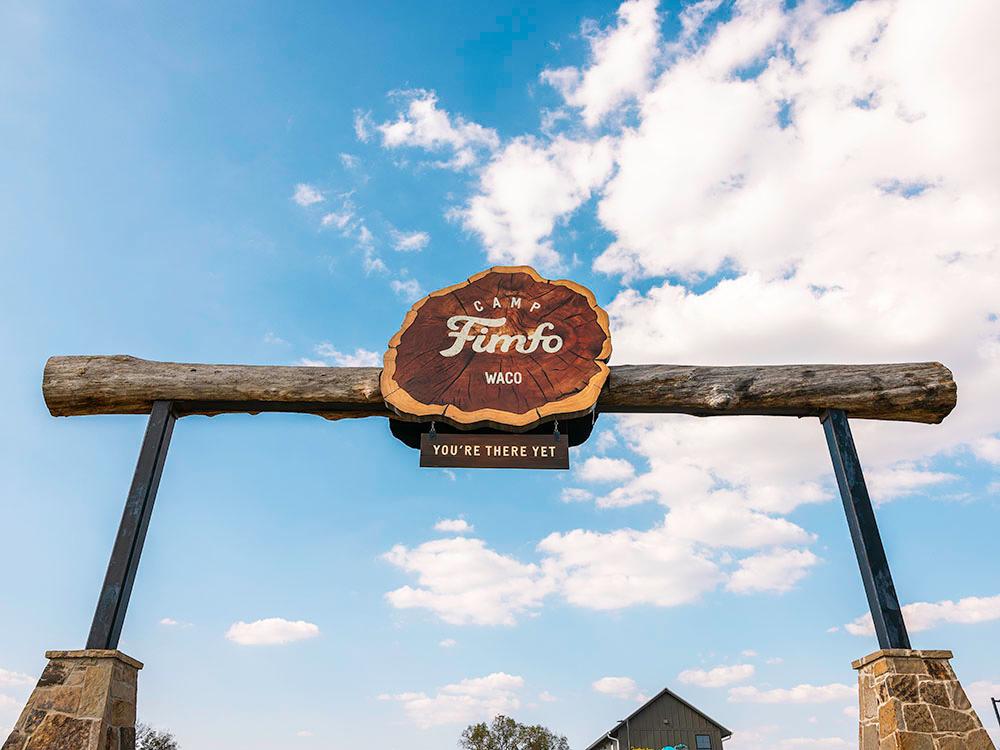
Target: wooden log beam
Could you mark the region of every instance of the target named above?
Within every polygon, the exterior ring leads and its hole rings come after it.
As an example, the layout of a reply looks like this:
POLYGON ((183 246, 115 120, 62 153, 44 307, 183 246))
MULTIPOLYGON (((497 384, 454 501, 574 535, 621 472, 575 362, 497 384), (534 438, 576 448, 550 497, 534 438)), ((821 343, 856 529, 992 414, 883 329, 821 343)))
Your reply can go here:
MULTIPOLYGON (((957 388, 950 371, 939 362, 901 364, 740 366, 614 365, 596 407, 603 413, 681 413, 699 416, 747 415, 818 416, 827 409, 841 409, 853 418, 940 423, 956 405, 957 388)), ((167 363, 119 356, 52 356, 45 365, 42 390, 46 404, 53 416, 150 413, 154 400, 173 400, 178 415, 275 412, 311 413, 331 419, 390 415, 379 388, 379 368, 331 368, 167 363)))

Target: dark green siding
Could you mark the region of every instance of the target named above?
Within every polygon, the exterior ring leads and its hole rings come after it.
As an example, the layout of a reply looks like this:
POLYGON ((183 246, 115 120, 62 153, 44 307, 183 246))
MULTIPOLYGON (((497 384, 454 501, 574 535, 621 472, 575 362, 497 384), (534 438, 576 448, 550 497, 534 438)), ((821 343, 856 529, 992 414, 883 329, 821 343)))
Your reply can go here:
MULTIPOLYGON (((696 735, 703 734, 711 736, 712 750, 722 750, 722 740, 720 728, 668 693, 664 693, 628 721, 628 726, 624 725, 611 733, 620 741, 620 750, 636 750, 640 748, 651 748, 655 750, 683 743, 691 750, 696 750, 696 735)), ((602 746, 608 750, 614 750, 614 743, 608 741, 602 746)))

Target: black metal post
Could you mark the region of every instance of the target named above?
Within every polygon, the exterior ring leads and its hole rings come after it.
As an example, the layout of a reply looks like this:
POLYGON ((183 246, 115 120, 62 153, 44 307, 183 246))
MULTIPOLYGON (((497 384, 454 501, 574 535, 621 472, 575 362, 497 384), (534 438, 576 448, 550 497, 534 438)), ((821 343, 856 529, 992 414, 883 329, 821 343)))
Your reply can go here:
POLYGON ((171 401, 155 401, 152 408, 135 471, 87 642, 87 649, 117 649, 129 600, 176 417, 171 401))
POLYGON ((910 649, 910 643, 877 524, 846 414, 841 410, 828 410, 821 417, 870 608, 879 645, 883 649, 910 649))
POLYGON ((998 724, 1000 724, 1000 700, 991 697, 992 705, 998 721, 998 724))

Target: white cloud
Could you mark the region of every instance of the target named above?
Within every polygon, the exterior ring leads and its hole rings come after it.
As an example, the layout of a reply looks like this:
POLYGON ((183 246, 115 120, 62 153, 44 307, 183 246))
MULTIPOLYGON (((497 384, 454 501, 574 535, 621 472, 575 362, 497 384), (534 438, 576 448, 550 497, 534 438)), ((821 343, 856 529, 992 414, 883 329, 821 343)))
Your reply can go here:
POLYGON ((577 470, 577 475, 582 481, 597 482, 621 482, 632 478, 635 473, 635 468, 630 462, 624 459, 592 456, 584 461, 577 470))
POLYGON ((735 665, 721 665, 708 670, 696 669, 683 670, 678 676, 678 680, 683 683, 695 685, 701 687, 714 688, 723 687, 750 679, 755 674, 755 667, 750 664, 739 664, 735 665))
POLYGON ((618 445, 618 438, 616 434, 613 430, 604 430, 598 434, 596 439, 594 442, 595 449, 600 452, 604 452, 618 445))
POLYGON ((412 278, 408 279, 394 279, 390 282, 390 286, 397 295, 407 301, 412 302, 417 300, 424 296, 425 293, 419 282, 415 279, 412 278))
POLYGON ((879 505, 887 501, 915 493, 923 489, 943 483, 956 480, 957 476, 949 473, 932 471, 921 468, 910 462, 902 462, 894 466, 886 467, 866 473, 866 479, 874 504, 879 505))
POLYGON ((442 519, 435 524, 434 529, 441 532, 461 534, 474 532, 474 526, 470 524, 464 519, 459 518, 457 519, 442 519))
MULTIPOLYGON (((1000 595, 989 597, 967 597, 957 601, 946 600, 934 603, 926 602, 918 602, 905 605, 901 608, 908 632, 919 632, 931 629, 943 624, 975 624, 1000 620, 1000 595)), ((845 625, 847 632, 857 636, 871 636, 875 633, 870 612, 845 625)))
POLYGON ((598 125, 604 117, 626 102, 644 93, 648 88, 659 37, 657 11, 657 0, 627 0, 618 8, 618 23, 614 29, 598 29, 593 21, 583 23, 583 34, 587 37, 590 48, 590 66, 583 70, 572 67, 544 70, 540 78, 555 87, 570 106, 582 109, 583 120, 589 128, 598 125))
POLYGON ((579 529, 565 533, 552 533, 537 546, 547 557, 544 566, 557 578, 562 596, 573 605, 590 609, 611 610, 642 604, 669 607, 696 601, 702 594, 715 588, 724 578, 717 564, 703 551, 698 550, 681 540, 672 539, 661 526, 648 532, 623 529, 606 533, 587 531, 579 529))
POLYGON ((521 707, 520 693, 524 685, 522 677, 499 672, 482 677, 463 680, 459 683, 444 685, 433 697, 421 692, 380 695, 379 699, 401 703, 409 719, 421 729, 450 724, 467 724, 491 719, 498 714, 509 714, 521 707))
POLYGON ((317 625, 304 621, 291 621, 281 618, 267 618, 248 623, 241 621, 234 623, 228 630, 224 636, 229 640, 242 646, 280 645, 316 637, 321 633, 317 625))
POLYGON ((479 236, 485 247, 491 263, 533 264, 554 268, 560 264, 560 255, 553 247, 551 237, 557 222, 566 219, 581 206, 608 177, 613 165, 613 142, 607 137, 593 142, 572 140, 560 135, 546 144, 529 137, 515 138, 482 170, 476 194, 461 208, 452 212, 452 216, 461 220, 464 227, 479 236))
POLYGON ((315 736, 314 732, 307 730, 300 730, 296 732, 296 736, 305 738, 306 737, 311 737, 315 736))
POLYGON ((324 227, 331 227, 343 231, 350 231, 352 221, 356 218, 352 207, 346 207, 342 210, 329 212, 323 215, 321 219, 321 225, 324 227))
POLYGON ((618 677, 610 676, 601 678, 592 683, 592 689, 596 692, 628 700, 639 700, 642 695, 636 683, 632 678, 626 677, 618 677))
POLYGON ((165 617, 159 620, 159 624, 165 627, 171 627, 188 628, 193 627, 191 623, 180 621, 169 617, 165 617))
POLYGON ((325 200, 323 193, 313 186, 306 183, 300 183, 296 185, 292 200, 300 206, 305 207, 319 203, 325 200))
POLYGON ((453 157, 447 162, 439 162, 435 165, 460 170, 475 164, 481 155, 495 150, 499 145, 499 138, 494 130, 449 114, 437 107, 437 96, 433 91, 419 90, 397 92, 406 103, 406 111, 400 113, 395 121, 382 123, 376 127, 382 136, 382 143, 385 148, 415 147, 434 152, 450 151, 453 157))
POLYGON ((374 128, 374 123, 370 112, 359 110, 354 111, 353 125, 356 138, 360 141, 366 143, 371 140, 372 131, 374 128))
POLYGON ((972 450, 977 457, 985 461, 995 464, 1000 464, 1000 438, 993 436, 977 439, 971 443, 972 450))
POLYGON ((555 582, 536 565, 523 563, 489 549, 482 540, 456 537, 431 541, 411 549, 399 544, 383 556, 386 561, 418 578, 418 587, 405 586, 387 593, 386 598, 392 606, 401 609, 420 608, 429 610, 450 624, 513 625, 518 617, 532 614, 540 607, 545 596, 553 591, 555 582))
POLYGON ((549 703, 558 702, 558 698, 552 694, 547 691, 544 691, 538 694, 538 701, 545 703, 549 703))
POLYGON ((729 702, 769 704, 804 704, 823 703, 844 700, 855 696, 857 688, 846 684, 834 683, 829 685, 816 686, 808 684, 801 684, 792 688, 763 690, 753 686, 737 687, 729 689, 729 702))
POLYGON ((352 353, 346 353, 339 350, 329 342, 322 342, 314 347, 314 351, 322 360, 301 360, 300 364, 316 366, 361 367, 373 367, 381 364, 381 354, 359 347, 352 353))
MULTIPOLYGON (((988 126, 1000 113, 982 64, 960 50, 976 49, 997 68, 997 50, 982 29, 998 22, 995 4, 974 2, 960 19, 939 6, 912 1, 865 3, 825 15, 806 5, 784 14, 778 4, 738 5, 733 20, 677 56, 642 101, 638 126, 622 131, 614 175, 601 194, 598 216, 616 239, 596 263, 598 270, 637 276, 673 275, 692 280, 726 267, 734 277, 694 294, 676 282, 654 284, 648 292, 624 291, 611 305, 617 362, 776 363, 794 361, 944 361, 955 371, 963 396, 954 414, 941 427, 861 423, 854 426, 877 503, 943 485, 953 476, 925 468, 926 459, 966 443, 982 459, 1000 456, 1000 443, 993 434, 1000 412, 991 392, 1000 375, 995 296, 1000 280, 995 244, 1000 222, 985 206, 996 203, 1000 149, 988 126), (760 55, 765 71, 757 78, 731 74, 744 61, 760 55), (876 107, 860 108, 856 102, 876 90, 876 107)), ((746 509, 773 515, 831 498, 829 460, 815 421, 767 419, 707 420, 664 416, 623 418, 623 436, 651 468, 598 501, 605 508, 658 500, 674 512, 722 489, 734 491, 746 509)))
POLYGON ((425 248, 430 242, 430 235, 424 231, 414 231, 406 232, 393 229, 390 232, 394 249, 401 252, 410 252, 419 251, 425 248))
POLYGON ((345 169, 354 170, 360 166, 361 162, 360 158, 358 156, 348 153, 341 152, 339 156, 342 165, 345 169))
POLYGON ((560 500, 565 503, 580 502, 586 502, 594 499, 594 495, 590 491, 580 488, 563 488, 560 494, 560 500))
POLYGON ((741 560, 737 571, 731 575, 727 588, 731 591, 742 594, 761 591, 782 592, 788 591, 807 574, 808 569, 817 563, 818 559, 812 552, 805 550, 780 549, 747 557, 741 560))
POLYGON ((272 330, 265 333, 263 338, 263 342, 270 345, 281 346, 286 346, 290 343, 276 334, 272 330))
POLYGON ((454 639, 448 638, 440 641, 438 645, 442 648, 447 649, 454 648, 458 642, 454 639))
POLYGON ((29 675, 0 668, 0 687, 8 688, 13 687, 23 687, 34 686, 37 679, 29 675))

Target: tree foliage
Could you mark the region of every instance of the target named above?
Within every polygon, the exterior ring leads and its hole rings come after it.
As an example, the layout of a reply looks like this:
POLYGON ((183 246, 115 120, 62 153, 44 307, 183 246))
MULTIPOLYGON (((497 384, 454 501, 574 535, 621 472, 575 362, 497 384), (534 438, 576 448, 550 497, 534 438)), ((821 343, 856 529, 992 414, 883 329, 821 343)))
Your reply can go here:
POLYGON ((555 734, 545 727, 538 725, 528 726, 517 722, 513 719, 499 714, 493 720, 492 725, 483 722, 469 726, 463 731, 458 744, 464 750, 570 750, 566 737, 555 734))
POLYGON ((136 727, 136 750, 179 750, 179 745, 171 733, 155 729, 145 724, 139 723, 136 727))

